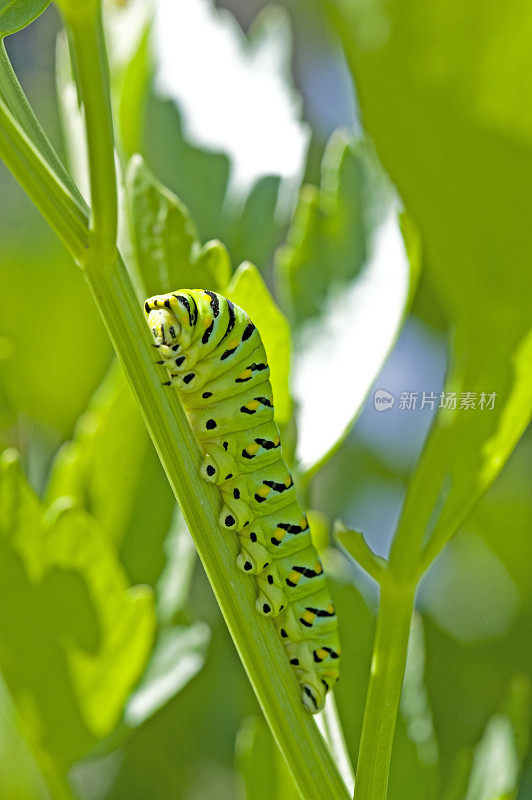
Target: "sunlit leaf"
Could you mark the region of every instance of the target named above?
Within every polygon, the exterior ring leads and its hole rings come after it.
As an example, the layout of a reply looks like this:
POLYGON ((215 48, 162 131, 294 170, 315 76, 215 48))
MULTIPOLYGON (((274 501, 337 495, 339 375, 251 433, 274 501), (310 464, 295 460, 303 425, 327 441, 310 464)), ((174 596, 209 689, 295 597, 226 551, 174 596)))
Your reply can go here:
POLYGON ((522 676, 515 676, 510 686, 504 710, 494 715, 486 726, 481 740, 475 749, 467 791, 464 800, 506 800, 515 797, 519 787, 521 769, 526 749, 530 716, 529 708, 530 696, 530 682, 522 676))
POLYGON ((131 231, 136 253, 136 273, 138 287, 144 297, 167 292, 179 288, 195 287, 198 279, 194 266, 199 250, 198 234, 188 211, 178 198, 163 185, 146 167, 141 157, 137 155, 130 160, 126 177, 126 197, 131 231))
POLYGON ((8 452, 3 456, 0 484, 0 570, 1 639, 0 658, 3 675, 15 702, 27 736, 42 763, 54 763, 59 772, 88 752, 97 740, 108 735, 118 723, 127 697, 144 667, 152 645, 155 623, 152 592, 146 587, 131 588, 108 540, 91 517, 60 502, 46 513, 26 482, 15 457, 8 452))
POLYGON ((46 497, 48 504, 63 496, 73 497, 80 506, 91 512, 108 536, 120 549, 122 560, 133 582, 154 582, 163 567, 163 542, 169 527, 175 505, 174 498, 152 444, 136 402, 118 364, 114 363, 76 427, 73 440, 64 444, 56 456, 51 468, 46 497))
MULTIPOLYGON (((367 169, 362 145, 356 142, 348 132, 340 130, 333 134, 327 146, 322 163, 321 188, 303 185, 286 242, 277 254, 277 273, 284 300, 296 325, 321 314, 326 298, 347 285, 362 269, 367 249, 367 233, 364 219, 363 193, 368 188, 367 169)), ((364 197, 366 204, 369 197, 364 197)))
POLYGON ((324 299, 320 316, 305 323, 298 332, 296 356, 294 363, 293 390, 298 406, 298 454, 304 468, 310 469, 331 455, 348 433, 400 330, 410 292, 410 268, 396 214, 391 211, 375 233, 367 264, 357 279, 346 288, 324 299))
POLYGON ((223 293, 231 277, 231 260, 228 252, 225 246, 221 241, 213 240, 208 242, 204 245, 199 253, 197 260, 197 280, 201 283, 197 283, 189 288, 200 288, 204 286, 223 293))
POLYGON ((258 270, 251 263, 244 263, 236 271, 226 291, 227 297, 245 310, 259 330, 266 350, 271 373, 270 378, 272 386, 275 405, 275 418, 279 425, 285 425, 291 417, 291 400, 288 384, 290 365, 290 329, 286 319, 276 304, 258 270))

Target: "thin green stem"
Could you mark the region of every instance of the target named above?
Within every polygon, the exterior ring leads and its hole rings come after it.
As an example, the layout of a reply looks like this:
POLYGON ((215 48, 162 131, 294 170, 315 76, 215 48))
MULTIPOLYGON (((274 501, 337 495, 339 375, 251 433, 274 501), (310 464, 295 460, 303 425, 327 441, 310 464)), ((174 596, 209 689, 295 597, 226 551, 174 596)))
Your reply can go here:
POLYGON ((46 161, 10 111, 3 97, 0 97, 0 156, 58 235, 66 245, 78 263, 84 258, 88 242, 88 235, 86 215, 46 161))
POLYGON ((392 546, 388 565, 380 576, 381 592, 370 679, 364 715, 362 735, 356 775, 354 800, 386 800, 393 743, 404 674, 415 594, 420 576, 419 561, 423 538, 439 495, 446 468, 447 430, 437 421, 430 434, 409 486, 392 546))
POLYGON ((387 564, 386 560, 381 557, 376 555, 370 548, 361 532, 348 529, 340 520, 336 520, 334 528, 334 534, 337 541, 351 556, 356 563, 369 575, 378 583, 380 583, 384 574, 387 564))
POLYGON ((88 214, 88 208, 76 184, 62 162, 38 120, 22 88, 14 71, 5 48, 4 40, 0 40, 0 96, 4 99, 7 106, 35 147, 84 212, 88 214))
POLYGON ((84 107, 90 170, 91 208, 91 246, 109 254, 115 251, 117 232, 117 186, 115 165, 113 124, 109 84, 109 73, 101 15, 100 3, 90 2, 75 5, 74 9, 68 8, 64 14, 76 63, 79 84, 84 107))
POLYGON ((381 587, 380 605, 372 659, 370 679, 366 703, 356 776, 354 800, 386 800, 390 765, 397 716, 404 674, 415 591, 411 585, 400 586, 389 580, 384 580, 381 587))

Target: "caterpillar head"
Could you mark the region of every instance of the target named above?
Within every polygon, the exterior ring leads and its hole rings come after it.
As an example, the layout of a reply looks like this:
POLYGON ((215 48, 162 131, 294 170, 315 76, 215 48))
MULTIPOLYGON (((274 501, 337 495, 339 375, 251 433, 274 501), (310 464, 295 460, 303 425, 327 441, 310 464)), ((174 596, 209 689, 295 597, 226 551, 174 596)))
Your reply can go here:
POLYGON ((179 349, 183 350, 189 346, 191 341, 197 313, 194 301, 191 296, 183 292, 155 296, 146 300, 144 307, 149 327, 154 338, 155 345, 161 348, 161 354, 169 357, 179 349))
POLYGON ((148 324, 154 339, 155 344, 171 347, 177 343, 181 332, 181 327, 175 315, 172 310, 162 307, 149 310, 148 315, 148 324))

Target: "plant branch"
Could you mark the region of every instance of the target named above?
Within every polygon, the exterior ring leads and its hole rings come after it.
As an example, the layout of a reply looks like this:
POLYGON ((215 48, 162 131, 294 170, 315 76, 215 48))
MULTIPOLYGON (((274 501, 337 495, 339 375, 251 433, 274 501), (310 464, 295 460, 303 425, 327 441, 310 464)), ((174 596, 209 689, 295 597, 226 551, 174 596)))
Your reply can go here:
POLYGON ((392 749, 406 662, 411 620, 414 606, 414 599, 419 579, 419 560, 423 537, 439 495, 446 468, 447 430, 437 419, 410 482, 396 533, 393 541, 388 565, 380 577, 381 591, 369 686, 366 702, 356 776, 354 800, 386 800, 392 749))
POLYGON ((68 31, 76 64, 81 96, 84 105, 90 173, 91 203, 91 247, 110 254, 115 251, 117 232, 117 187, 114 150, 114 137, 109 82, 109 73, 102 22, 100 3, 93 0, 87 0, 83 3, 61 4, 65 23, 68 31))
POLYGON ((343 548, 348 552, 355 562, 371 576, 377 583, 381 582, 387 564, 386 560, 376 555, 368 545, 362 533, 354 530, 349 530, 340 520, 336 520, 334 528, 334 534, 336 539, 343 548))
POLYGON ((382 582, 379 611, 371 667, 371 672, 365 709, 356 776, 354 800, 386 800, 390 765, 396 722, 405 668, 411 619, 413 610, 415 589, 412 585, 400 586, 387 579, 382 582))

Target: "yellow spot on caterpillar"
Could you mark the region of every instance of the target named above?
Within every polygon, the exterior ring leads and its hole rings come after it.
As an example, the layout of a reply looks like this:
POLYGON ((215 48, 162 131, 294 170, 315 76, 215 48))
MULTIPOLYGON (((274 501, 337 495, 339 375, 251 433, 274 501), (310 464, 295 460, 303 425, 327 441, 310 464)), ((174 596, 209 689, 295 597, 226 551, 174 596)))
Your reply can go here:
POLYGON ((307 610, 303 613, 302 618, 307 623, 311 624, 313 623, 316 616, 313 612, 307 610))
POLYGON ((331 603, 326 609, 329 614, 334 614, 334 607, 331 603))
POLYGON ((292 484, 292 480, 290 476, 288 476, 284 483, 284 484, 288 489, 292 484))
POLYGON ((323 661, 327 658, 329 654, 328 653, 325 649, 321 648, 320 648, 316 650, 316 655, 319 659, 323 661))
POLYGON ((244 406, 249 410, 252 411, 256 410, 259 406, 260 405, 259 401, 255 400, 253 400, 248 403, 244 406))
POLYGON ((207 329, 209 327, 213 320, 211 317, 207 316, 206 317, 204 321, 204 327, 207 329))
POLYGON ((301 574, 293 570, 290 574, 288 579, 291 583, 296 584, 298 583, 301 577, 301 574))
POLYGON ((323 572, 323 568, 321 562, 317 561, 314 565, 314 573, 315 571, 318 575, 322 573, 323 572))
POLYGON ((258 490, 257 495, 258 493, 261 497, 265 497, 270 493, 271 489, 269 486, 262 485, 258 490))
POLYGON ((259 445, 255 443, 252 443, 248 445, 246 449, 248 453, 252 455, 256 453, 259 449, 259 445))
POLYGON ((239 380, 244 380, 249 378, 252 377, 252 370, 250 369, 244 369, 238 377, 239 380))
POLYGON ((278 436, 276 436, 273 441, 275 446, 277 447, 280 443, 280 437, 278 436))
POLYGON ((324 677, 328 677, 335 681, 338 679, 339 675, 339 671, 336 669, 328 669, 322 673, 324 677))
POLYGON ((283 539, 286 534, 286 530, 279 528, 278 527, 275 531, 275 538, 280 541, 283 539))
POLYGON ((240 339, 238 337, 234 337, 229 343, 228 342, 227 349, 232 349, 236 348, 239 344, 240 343, 240 339))
POLYGON ((308 523, 306 518, 304 515, 299 522, 299 527, 303 528, 303 529, 307 527, 308 523))

